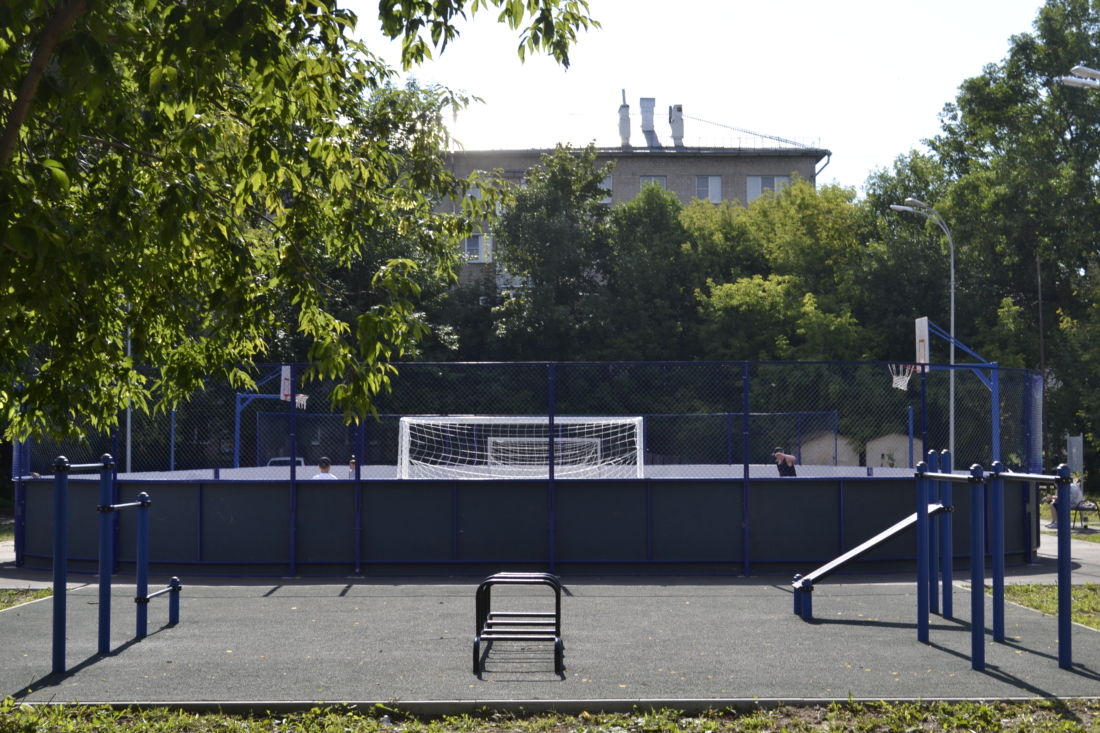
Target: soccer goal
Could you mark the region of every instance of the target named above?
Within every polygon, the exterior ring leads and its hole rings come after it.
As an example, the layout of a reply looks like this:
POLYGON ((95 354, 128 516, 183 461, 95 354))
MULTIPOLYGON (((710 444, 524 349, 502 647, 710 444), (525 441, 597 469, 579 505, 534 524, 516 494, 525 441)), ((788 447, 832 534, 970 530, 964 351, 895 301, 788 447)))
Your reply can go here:
POLYGON ((552 446, 555 478, 643 478, 643 421, 641 417, 554 417, 554 440, 551 447, 549 420, 546 416, 425 416, 400 418, 398 477, 405 479, 503 479, 548 478, 552 446))

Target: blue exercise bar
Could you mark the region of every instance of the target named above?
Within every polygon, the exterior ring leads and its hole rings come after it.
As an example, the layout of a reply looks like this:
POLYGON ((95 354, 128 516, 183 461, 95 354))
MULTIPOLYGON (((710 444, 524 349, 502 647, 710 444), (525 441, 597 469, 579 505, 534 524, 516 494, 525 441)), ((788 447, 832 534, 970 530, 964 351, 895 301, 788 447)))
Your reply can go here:
MULTIPOLYGON (((942 618, 947 619, 953 618, 953 561, 954 557, 953 542, 953 484, 949 481, 939 481, 939 488, 940 503, 944 506, 946 511, 942 514, 940 539, 941 543, 942 579, 942 618)), ((952 456, 950 450, 945 450, 941 453, 939 465, 941 473, 952 474, 952 456)))
POLYGON ((971 512, 970 560, 971 570, 971 645, 972 669, 980 671, 985 669, 984 628, 985 624, 984 575, 984 549, 985 545, 984 528, 985 521, 984 494, 984 471, 980 465, 975 464, 971 467, 968 480, 970 484, 971 512))
POLYGON ((99 553, 98 654, 110 653, 111 579, 114 562, 114 537, 112 517, 114 511, 131 507, 138 507, 137 558, 137 638, 147 636, 147 604, 150 599, 164 593, 171 593, 169 608, 169 624, 177 624, 179 620, 179 593, 182 587, 178 578, 173 577, 167 588, 152 594, 148 593, 149 496, 141 492, 136 503, 112 504, 115 462, 110 454, 104 454, 97 464, 70 464, 66 456, 59 456, 54 463, 54 500, 52 673, 64 673, 66 669, 67 564, 68 554, 68 476, 71 471, 99 469, 99 553))
POLYGON ((928 487, 930 482, 925 476, 928 465, 922 461, 917 468, 916 492, 917 496, 916 521, 917 543, 917 632, 918 642, 929 642, 929 544, 928 487))
POLYGON ((1004 578, 1005 572, 1004 557, 1005 551, 1004 528, 1004 480, 1002 475, 1005 470, 1001 461, 995 461, 991 466, 991 494, 990 523, 992 564, 993 630, 993 640, 1002 643, 1005 639, 1004 602, 1004 578))

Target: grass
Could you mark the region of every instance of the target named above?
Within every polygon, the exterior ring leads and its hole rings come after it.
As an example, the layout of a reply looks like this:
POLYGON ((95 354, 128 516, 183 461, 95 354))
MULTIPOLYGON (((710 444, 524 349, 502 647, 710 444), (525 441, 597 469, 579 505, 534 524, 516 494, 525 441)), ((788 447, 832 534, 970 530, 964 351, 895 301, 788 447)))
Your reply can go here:
MULTIPOLYGON (((1057 616, 1058 605, 1057 598, 1058 585, 1032 584, 1005 584, 1005 599, 1050 615, 1057 616)), ((1071 594, 1073 605, 1073 621, 1092 628, 1100 630, 1100 584, 1073 585, 1071 594)), ((986 593, 991 594, 993 589, 986 587, 986 593)))
MULTIPOLYGON (((1071 538, 1081 540, 1097 543, 1100 543, 1100 517, 1098 517, 1096 512, 1089 512, 1090 529, 1082 531, 1080 528, 1071 528, 1071 538)), ((1056 531, 1046 529, 1045 525, 1052 521, 1052 517, 1050 506, 1044 503, 1040 505, 1040 523, 1043 528, 1040 532, 1050 535, 1055 535, 1056 531)))
POLYGON ((0 541, 14 541, 14 524, 4 524, 0 526, 0 541))
POLYGON ((215 713, 202 715, 162 709, 142 710, 113 710, 107 707, 85 707, 77 705, 20 706, 9 698, 0 702, 0 732, 64 731, 68 733, 104 733, 115 730, 138 730, 144 733, 448 733, 730 733, 765 731, 880 731, 887 733, 915 731, 1032 732, 1086 733, 1100 730, 1100 700, 1040 700, 1018 703, 843 703, 830 705, 716 710, 689 716, 674 710, 620 714, 587 712, 574 716, 556 714, 519 715, 482 710, 478 714, 435 718, 403 715, 397 708, 377 707, 361 710, 344 707, 316 707, 308 712, 247 717, 215 713))
MULTIPOLYGON (((28 602, 52 596, 52 589, 48 588, 39 590, 23 589, 0 589, 0 610, 8 608, 28 602)), ((5 730, 0 724, 0 731, 5 730)))

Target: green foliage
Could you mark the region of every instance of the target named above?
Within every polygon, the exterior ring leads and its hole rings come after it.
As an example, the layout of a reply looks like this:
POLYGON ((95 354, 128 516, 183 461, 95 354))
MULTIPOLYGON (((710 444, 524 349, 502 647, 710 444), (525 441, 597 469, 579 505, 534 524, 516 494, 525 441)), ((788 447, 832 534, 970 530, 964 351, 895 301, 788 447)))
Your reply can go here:
MULTIPOLYGON (((442 159, 448 142, 440 114, 466 105, 466 98, 444 90, 387 88, 392 73, 351 36, 357 18, 344 9, 304 1, 210 0, 188 3, 71 0, 63 6, 16 0, 4 4, 0 33, 0 261, 0 406, 9 436, 104 430, 116 424, 119 407, 172 407, 200 387, 205 376, 220 373, 240 388, 251 384, 247 367, 283 334, 296 334, 309 343, 310 377, 337 377, 332 401, 349 416, 371 410, 373 397, 389 388, 393 361, 407 355, 427 329, 414 306, 428 269, 433 279, 452 279, 457 243, 494 210, 496 189, 485 184, 480 200, 463 195, 478 180, 456 181, 442 159), (327 273, 370 262, 358 285, 370 297, 351 300, 327 273), (455 215, 436 211, 447 196, 463 203, 455 215), (134 370, 139 363, 158 367, 152 379, 134 370)), ((564 63, 577 31, 593 26, 584 0, 473 0, 468 9, 500 7, 499 21, 521 30, 520 54, 545 49, 564 63)), ((442 47, 457 34, 452 24, 468 3, 381 3, 378 17, 387 35, 404 38, 406 65, 428 57, 421 29, 442 47)))
POLYGON ((396 707, 379 706, 366 712, 345 706, 319 705, 305 712, 240 716, 220 713, 196 714, 162 708, 114 710, 106 706, 58 705, 24 706, 9 697, 0 702, 0 733, 28 733, 39 730, 64 730, 79 733, 136 728, 153 733, 185 730, 197 733, 295 730, 304 733, 324 733, 328 731, 359 731, 373 733, 387 729, 380 720, 384 714, 408 733, 548 733, 599 733, 616 729, 629 733, 744 733, 750 731, 896 731, 935 730, 986 733, 1046 731, 1073 733, 1094 730, 1100 706, 1095 700, 1030 700, 1025 702, 893 703, 851 701, 826 705, 757 707, 705 711, 693 714, 670 709, 652 710, 637 707, 630 713, 584 712, 575 716, 548 713, 528 715, 482 709, 476 713, 434 718, 404 714, 396 707))
POLYGON ((511 360, 561 359, 570 354, 585 353, 604 336, 598 317, 600 311, 599 296, 609 276, 609 261, 612 251, 607 207, 599 202, 606 194, 601 185, 609 169, 596 169, 594 145, 575 153, 569 146, 558 146, 554 152, 543 157, 542 166, 530 170, 526 186, 515 193, 514 201, 502 215, 495 232, 499 264, 519 282, 506 293, 497 313, 497 333, 507 344, 511 360))
POLYGON ((851 303, 857 292, 854 277, 861 254, 855 228, 857 214, 852 191, 830 185, 818 190, 798 178, 780 193, 763 196, 739 214, 731 211, 733 221, 723 229, 738 231, 740 236, 710 234, 704 223, 724 223, 725 216, 705 222, 702 217, 692 217, 693 235, 701 242, 741 240, 741 252, 756 251, 759 259, 742 257, 742 261, 765 262, 766 274, 753 274, 725 282, 711 278, 697 294, 703 313, 702 337, 706 358, 761 360, 789 359, 810 360, 826 359, 839 360, 860 358, 863 331, 851 313, 851 303))

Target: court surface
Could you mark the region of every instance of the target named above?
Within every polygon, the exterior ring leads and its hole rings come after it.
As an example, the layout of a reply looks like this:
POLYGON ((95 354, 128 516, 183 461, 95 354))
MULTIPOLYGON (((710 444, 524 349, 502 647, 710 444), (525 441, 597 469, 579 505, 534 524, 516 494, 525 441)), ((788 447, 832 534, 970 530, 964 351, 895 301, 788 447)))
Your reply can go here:
MULTIPOLYGON (((692 709, 767 700, 900 699, 1018 698, 1035 696, 1092 697, 1100 690, 1100 632, 1074 626, 1074 670, 1059 670, 1056 619, 1006 603, 1006 644, 987 642, 987 671, 970 670, 969 591, 955 588, 955 620, 932 616, 930 645, 916 642, 915 585, 895 576, 845 577, 820 585, 814 593, 814 622, 794 616, 787 578, 564 580, 562 611, 566 675, 554 675, 550 644, 497 643, 488 651, 480 678, 471 670, 476 578, 433 581, 366 579, 339 581, 270 580, 204 585, 184 579, 180 625, 168 628, 165 599, 153 599, 147 639, 134 641, 133 586, 114 587, 112 653, 96 655, 97 588, 76 584, 69 596, 67 673, 50 674, 52 602, 41 601, 0 612, 0 693, 39 702, 223 703, 225 708, 279 709, 311 701, 364 703, 393 701, 413 712, 461 712, 480 707, 564 711, 629 709, 636 704, 692 709)), ((546 588, 494 588, 493 610, 537 610, 551 607, 552 593, 546 588)), ((1075 541, 1075 582, 1097 582, 1100 553, 1075 541)), ((1040 564, 1012 569, 1016 582, 1052 582, 1053 566, 1046 541, 1040 564)), ((20 571, 4 568, 0 583, 18 587, 20 571)), ((987 597, 986 623, 992 618, 987 597)))

